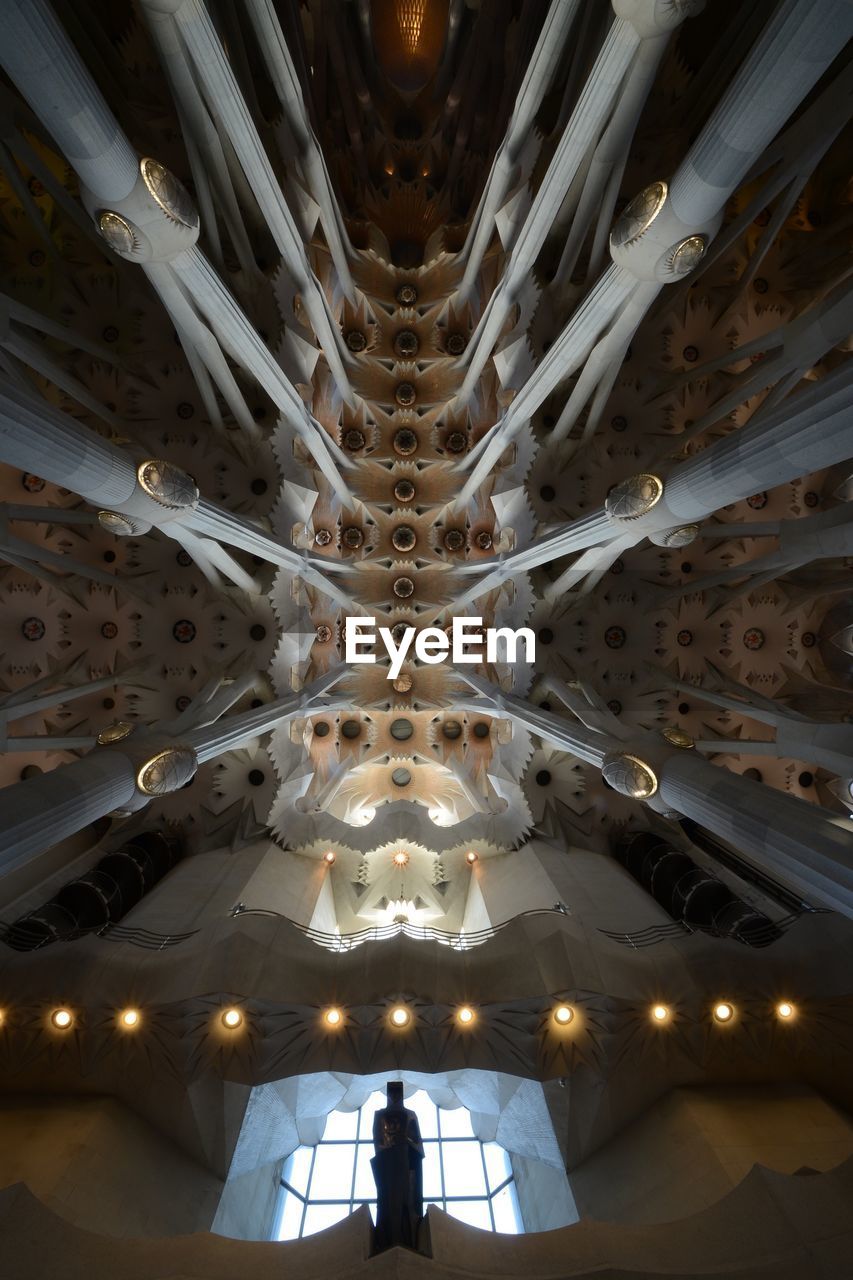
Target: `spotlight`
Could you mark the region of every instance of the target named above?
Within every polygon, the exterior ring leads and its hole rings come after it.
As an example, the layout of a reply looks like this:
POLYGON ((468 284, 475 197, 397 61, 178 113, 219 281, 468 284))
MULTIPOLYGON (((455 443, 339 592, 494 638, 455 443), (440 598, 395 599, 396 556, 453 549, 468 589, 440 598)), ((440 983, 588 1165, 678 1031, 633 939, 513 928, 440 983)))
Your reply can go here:
POLYGON ((574 1011, 571 1006, 565 1005, 560 1005, 555 1008, 553 1015, 555 1022, 562 1026, 566 1026, 571 1023, 574 1017, 574 1011))
POLYGON ((472 865, 477 862, 479 856, 475 850, 469 850, 466 855, 466 860, 469 865, 472 865))
POLYGON ((330 866, 334 864, 336 860, 336 853, 332 850, 328 850, 324 855, 324 861, 330 866))
POLYGON ((660 1023, 667 1021, 670 1015, 668 1007, 662 1004, 656 1004, 652 1009, 652 1016, 654 1020, 660 1023))
POLYGON ((57 1008, 51 1015, 51 1022, 54 1027, 61 1030, 67 1030, 72 1026, 74 1020, 71 1011, 66 1008, 57 1008))
POLYGON ((243 1022, 243 1013, 238 1009, 233 1007, 224 1011, 221 1016, 222 1023, 228 1030, 234 1030, 240 1027, 243 1022))
POLYGON ((409 863, 409 854, 404 851, 399 851, 393 855, 393 862, 396 867, 403 868, 409 863))
POLYGON ((331 1007, 324 1012, 323 1019, 326 1025, 331 1028, 337 1028, 343 1023, 343 1015, 341 1010, 335 1007, 331 1007))
POLYGON ((456 1016, 458 1023, 464 1026, 470 1026, 476 1019, 476 1013, 470 1006, 464 1006, 458 1009, 456 1016))
POLYGON ((714 1006, 713 1013, 714 1019, 720 1023, 726 1023, 731 1021, 734 1015, 734 1008, 729 1002, 723 1001, 718 1003, 714 1006))
POLYGON ((133 1008, 128 1008, 121 1013, 119 1020, 120 1024, 123 1029, 130 1030, 134 1029, 140 1024, 140 1015, 139 1011, 133 1008))
POLYGON ((395 1028, 400 1029, 405 1028, 411 1021, 411 1013, 405 1006, 397 1006, 391 1011, 390 1018, 391 1023, 395 1028))
POLYGON ((782 1020, 791 1020, 795 1017, 796 1009, 792 1003, 787 1001, 781 1001, 776 1006, 776 1013, 778 1018, 782 1020))

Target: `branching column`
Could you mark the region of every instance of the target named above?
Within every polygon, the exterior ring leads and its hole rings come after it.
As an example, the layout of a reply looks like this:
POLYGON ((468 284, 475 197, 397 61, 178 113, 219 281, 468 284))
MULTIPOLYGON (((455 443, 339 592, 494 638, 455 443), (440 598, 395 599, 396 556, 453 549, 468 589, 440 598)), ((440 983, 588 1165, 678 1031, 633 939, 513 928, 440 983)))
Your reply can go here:
POLYGON ((853 917, 853 822, 810 803, 707 762, 694 751, 676 751, 666 759, 659 773, 659 796, 665 804, 740 849, 756 866, 796 888, 807 900, 853 917))

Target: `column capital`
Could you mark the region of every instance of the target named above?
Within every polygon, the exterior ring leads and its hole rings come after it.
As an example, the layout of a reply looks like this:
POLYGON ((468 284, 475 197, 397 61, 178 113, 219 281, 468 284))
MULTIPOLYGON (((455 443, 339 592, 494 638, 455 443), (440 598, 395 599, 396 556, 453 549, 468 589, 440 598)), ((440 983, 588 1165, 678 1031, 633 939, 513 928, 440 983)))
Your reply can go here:
POLYGON ((93 217, 100 234, 118 256, 136 263, 166 262, 192 247, 197 241, 200 227, 198 215, 190 196, 178 179, 161 163, 150 157, 142 157, 139 161, 138 170, 133 188, 125 197, 106 206, 96 194, 85 188, 80 191, 85 208, 93 217))
POLYGON ((683 278, 695 269, 704 257, 709 243, 718 230, 722 220, 722 209, 701 225, 689 225, 677 216, 673 208, 668 182, 660 179, 649 184, 634 197, 616 220, 610 236, 610 251, 613 262, 641 281, 671 283, 683 278))
POLYGON ((642 40, 669 34, 679 26, 688 18, 700 13, 705 7, 705 0, 612 0, 612 7, 616 16, 630 23, 642 40))

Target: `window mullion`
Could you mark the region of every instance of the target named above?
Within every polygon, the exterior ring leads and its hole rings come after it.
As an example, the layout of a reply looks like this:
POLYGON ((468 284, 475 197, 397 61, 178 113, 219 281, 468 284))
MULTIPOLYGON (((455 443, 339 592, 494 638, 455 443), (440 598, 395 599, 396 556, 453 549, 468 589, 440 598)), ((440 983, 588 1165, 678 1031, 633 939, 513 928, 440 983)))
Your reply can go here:
POLYGON ((304 1199, 300 1223, 299 1238, 302 1238, 304 1230, 307 1208, 310 1200, 313 1177, 314 1167, 316 1159, 317 1146, 316 1144, 312 1150, 311 1162, 306 1187, 305 1201, 304 1199))
POLYGON ((492 1231, 496 1231, 495 1217, 492 1202, 490 1183, 485 1158, 483 1142, 480 1141, 479 1146, 486 1190, 486 1198, 488 1206, 492 1231))
POLYGON ((442 1207, 443 1211, 447 1212, 447 1199, 445 1187, 444 1162, 444 1143, 442 1139, 441 1129, 440 1108, 435 1105, 436 1117, 436 1130, 438 1137, 438 1149, 441 1191, 442 1207))

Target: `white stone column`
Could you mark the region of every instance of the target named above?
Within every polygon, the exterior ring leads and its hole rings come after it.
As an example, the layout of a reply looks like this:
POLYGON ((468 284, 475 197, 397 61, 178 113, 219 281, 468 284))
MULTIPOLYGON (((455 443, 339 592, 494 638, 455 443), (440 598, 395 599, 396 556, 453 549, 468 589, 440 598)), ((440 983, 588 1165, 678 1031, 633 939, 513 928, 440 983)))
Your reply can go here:
POLYGON ((68 415, 55 410, 33 392, 26 391, 6 380, 0 383, 0 460, 20 470, 33 472, 56 484, 72 490, 97 506, 119 507, 131 497, 137 487, 136 468, 127 452, 112 445, 68 415))
POLYGON ((600 767, 607 753, 619 747, 619 741, 607 735, 587 728, 578 722, 566 720, 524 699, 508 694, 480 677, 457 671, 457 675, 480 696, 467 698, 461 693, 455 705, 477 711, 488 708, 490 714, 509 719, 582 760, 600 767))
POLYGON ((0 792, 0 873, 7 874, 25 863, 34 855, 66 838, 115 809, 128 807, 136 795, 136 771, 131 761, 119 750, 94 750, 83 759, 4 788, 0 792))
POLYGON ((518 95, 505 138, 495 158, 476 214, 468 233, 462 255, 465 262, 465 271, 457 293, 458 300, 463 301, 469 297, 495 229, 495 218, 515 179, 521 152, 531 133, 535 117, 554 74, 578 9, 578 0, 552 0, 518 95))
POLYGON ((154 526, 180 542, 185 533, 189 544, 191 533, 257 554, 292 571, 349 608, 350 597, 303 557, 261 528, 215 504, 201 500, 193 482, 183 471, 157 459, 136 465, 128 454, 35 395, 12 384, 0 382, 0 460, 21 470, 35 472, 51 482, 74 491, 97 508, 102 525, 116 535, 139 535, 154 526))
MULTIPOLYGON (((502 419, 490 429, 466 457, 459 470, 471 470, 455 502, 455 510, 461 510, 488 476, 514 437, 558 384, 581 366, 592 350, 600 334, 626 304, 638 287, 633 277, 612 264, 576 310, 553 346, 521 388, 502 419)), ((491 306, 498 306, 497 296, 491 306)))
POLYGON ((0 7, 0 63, 53 136, 86 187, 97 192, 103 200, 113 202, 125 198, 133 189, 138 173, 138 158, 71 42, 65 36, 46 0, 2 0, 0 7))
POLYGON ((665 481, 650 473, 628 478, 611 491, 605 507, 547 533, 539 541, 490 564, 479 563, 457 569, 455 573, 483 573, 482 581, 461 597, 467 602, 516 573, 616 538, 630 538, 633 546, 647 536, 662 545, 687 545, 698 533, 698 522, 721 507, 853 457, 853 370, 844 365, 765 413, 760 410, 754 420, 675 467, 665 481))
POLYGON ((848 0, 783 0, 674 176, 669 191, 674 214, 686 224, 700 226, 719 209, 753 164, 853 34, 853 7, 848 0))
POLYGON ((342 288, 350 299, 355 295, 348 261, 349 239, 320 147, 312 130, 299 79, 283 34, 272 0, 248 0, 247 7, 268 72, 275 87, 293 137, 311 194, 319 206, 322 225, 342 288))
MULTIPOLYGON (((182 0, 171 7, 184 45, 190 55, 198 80, 209 103, 214 103, 216 112, 291 276, 302 293, 306 310, 341 394, 348 402, 353 403, 353 395, 341 353, 342 342, 337 326, 333 322, 326 299, 311 269, 303 241, 266 154, 242 93, 213 23, 202 0, 182 0)), ((155 10, 163 0, 147 0, 155 10)))
POLYGON ((693 820, 739 849, 755 866, 795 888, 806 900, 853 917, 853 823, 848 819, 803 800, 709 763, 696 751, 673 751, 664 761, 658 771, 659 796, 664 805, 693 820))
POLYGON ((328 697, 324 696, 341 678, 341 669, 333 669, 300 690, 265 704, 184 734, 186 743, 193 748, 200 764, 214 758, 227 750, 234 749, 292 719, 309 716, 352 704, 346 697, 328 697))
POLYGON ((506 264, 500 288, 494 296, 482 324, 469 348, 467 373, 459 392, 460 401, 467 402, 500 335, 519 290, 526 280, 543 245, 549 229, 587 152, 606 123, 614 99, 641 39, 630 22, 618 18, 612 25, 578 102, 566 126, 556 152, 542 181, 506 264))
POLYGON ((666 481, 663 502, 673 524, 699 520, 723 506, 853 457, 853 369, 841 365, 837 370, 791 396, 766 414, 760 410, 754 420, 673 469, 666 481))

